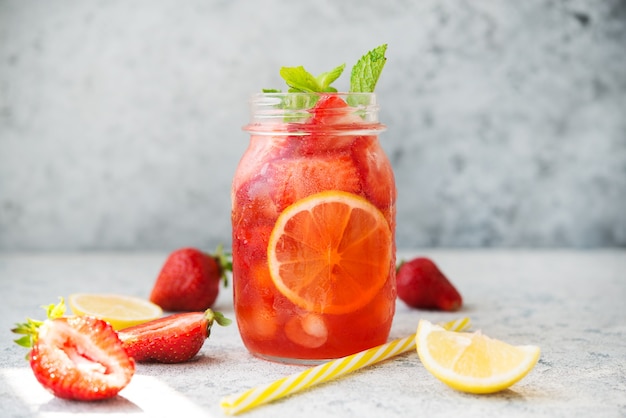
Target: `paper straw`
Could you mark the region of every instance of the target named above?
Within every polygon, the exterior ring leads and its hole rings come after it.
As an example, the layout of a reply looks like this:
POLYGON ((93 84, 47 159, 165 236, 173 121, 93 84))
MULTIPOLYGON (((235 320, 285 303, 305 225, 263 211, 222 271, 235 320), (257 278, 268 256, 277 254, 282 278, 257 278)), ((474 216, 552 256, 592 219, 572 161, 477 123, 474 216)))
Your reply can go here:
MULTIPOLYGON (((387 359, 402 353, 415 349, 415 333, 402 339, 397 339, 385 344, 362 351, 358 353, 330 361, 278 380, 272 383, 247 390, 241 393, 227 396, 221 399, 220 406, 226 414, 233 415, 272 401, 298 392, 313 386, 333 379, 364 367, 387 359)), ((470 319, 466 317, 456 320, 441 324, 443 328, 454 331, 462 331, 470 327, 470 319)))

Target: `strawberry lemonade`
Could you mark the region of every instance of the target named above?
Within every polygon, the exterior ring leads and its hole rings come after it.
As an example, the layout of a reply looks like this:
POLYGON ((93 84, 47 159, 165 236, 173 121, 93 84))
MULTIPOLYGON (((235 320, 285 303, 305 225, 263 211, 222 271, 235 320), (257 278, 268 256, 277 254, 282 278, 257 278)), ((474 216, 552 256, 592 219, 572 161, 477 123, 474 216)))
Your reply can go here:
POLYGON ((368 92, 335 93, 323 80, 308 91, 274 92, 260 94, 252 98, 252 122, 244 128, 251 134, 249 146, 241 160, 233 180, 232 199, 234 306, 241 337, 249 352, 266 359, 289 363, 310 364, 347 355, 386 342, 394 315, 396 295, 395 274, 395 207, 396 191, 392 167, 378 141, 378 134, 385 128, 378 122, 376 96, 368 92))

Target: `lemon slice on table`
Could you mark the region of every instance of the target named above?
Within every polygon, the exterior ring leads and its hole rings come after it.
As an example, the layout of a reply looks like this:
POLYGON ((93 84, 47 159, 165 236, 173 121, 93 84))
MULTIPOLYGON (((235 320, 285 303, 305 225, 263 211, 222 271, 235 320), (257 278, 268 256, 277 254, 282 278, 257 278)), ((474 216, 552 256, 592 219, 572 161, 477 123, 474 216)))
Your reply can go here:
POLYGON ((77 293, 69 296, 68 303, 72 311, 76 315, 87 315, 96 317, 110 323, 115 330, 118 330, 153 320, 162 316, 162 309, 157 305, 147 300, 130 296, 110 294, 97 294, 77 293))
POLYGON ((301 199, 289 206, 280 214, 271 233, 268 246, 268 264, 273 283, 282 294, 299 307, 317 313, 341 314, 351 312, 364 306, 376 296, 388 280, 392 258, 392 234, 384 215, 372 204, 358 195, 341 191, 324 191, 301 199))
POLYGON ((427 370, 441 381, 458 390, 471 393, 493 393, 507 388, 517 382, 529 373, 537 363, 540 355, 539 347, 530 345, 514 346, 498 340, 490 338, 478 332, 473 333, 448 331, 425 320, 420 320, 417 330, 416 339, 417 351, 421 361, 427 370))

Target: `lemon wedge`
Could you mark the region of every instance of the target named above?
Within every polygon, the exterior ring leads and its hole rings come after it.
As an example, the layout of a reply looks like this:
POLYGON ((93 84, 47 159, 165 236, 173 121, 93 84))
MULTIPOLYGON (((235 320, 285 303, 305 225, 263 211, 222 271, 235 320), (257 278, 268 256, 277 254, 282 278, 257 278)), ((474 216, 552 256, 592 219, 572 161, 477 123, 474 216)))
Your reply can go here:
POLYGON ((72 311, 76 315, 87 315, 96 317, 110 323, 115 330, 118 330, 159 318, 162 314, 162 309, 157 305, 149 301, 140 298, 122 295, 108 294, 99 294, 77 293, 69 296, 68 303, 72 311))
POLYGON ((417 330, 416 341, 418 355, 425 368, 438 379, 457 390, 470 393, 492 393, 500 391, 509 387, 520 380, 530 372, 536 364, 540 356, 540 348, 532 345, 514 346, 498 340, 490 338, 479 332, 470 333, 448 331, 425 320, 420 320, 417 330))

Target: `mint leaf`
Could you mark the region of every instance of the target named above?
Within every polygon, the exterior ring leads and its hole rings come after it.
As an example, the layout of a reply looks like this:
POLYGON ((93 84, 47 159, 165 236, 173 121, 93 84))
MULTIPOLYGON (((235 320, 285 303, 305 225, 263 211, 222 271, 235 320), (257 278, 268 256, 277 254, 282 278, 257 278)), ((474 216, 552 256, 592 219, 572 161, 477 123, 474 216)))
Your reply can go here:
MULTIPOLYGON (((336 88, 331 85, 342 75, 346 64, 342 64, 327 72, 322 73, 316 77, 307 71, 303 66, 293 67, 281 67, 280 74, 288 86, 288 93, 310 93, 337 92, 336 88)), ((352 69, 351 73, 349 93, 369 93, 373 92, 386 62, 385 54, 388 44, 384 44, 364 54, 352 69)), ((294 100, 284 99, 283 108, 301 108, 297 106, 315 102, 316 98, 299 98, 294 100)), ((364 100, 357 95, 352 95, 347 98, 349 104, 355 106, 366 103, 358 103, 364 100)), ((263 93, 281 93, 281 90, 273 89, 263 89, 263 93)))
POLYGON ((316 78, 312 74, 305 70, 303 66, 299 66, 297 67, 282 67, 280 71, 280 76, 285 80, 291 91, 309 93, 322 91, 322 87, 316 78))
POLYGON ((339 66, 328 72, 325 72, 317 76, 316 78, 318 82, 322 88, 322 91, 327 92, 335 92, 338 90, 335 88, 330 86, 333 82, 339 78, 343 72, 345 67, 345 63, 339 66))
POLYGON ((350 83, 350 92, 373 92, 381 73, 386 61, 385 53, 387 48, 387 43, 375 48, 364 55, 352 69, 350 83))
POLYGON ((289 87, 289 92, 303 92, 307 93, 320 92, 335 92, 338 90, 330 85, 342 74, 346 64, 343 64, 330 71, 323 73, 316 77, 304 69, 304 66, 292 67, 282 67, 280 71, 280 75, 286 82, 289 87))

